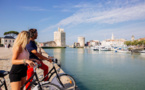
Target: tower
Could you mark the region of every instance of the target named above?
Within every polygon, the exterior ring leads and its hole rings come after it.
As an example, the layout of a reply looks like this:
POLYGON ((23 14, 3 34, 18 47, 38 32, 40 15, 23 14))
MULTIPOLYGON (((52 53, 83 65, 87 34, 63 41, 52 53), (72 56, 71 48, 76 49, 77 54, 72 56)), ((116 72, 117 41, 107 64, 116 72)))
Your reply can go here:
POLYGON ((64 29, 58 28, 58 31, 55 31, 54 34, 54 41, 55 41, 57 46, 61 47, 65 47, 66 46, 65 42, 66 44, 65 39, 65 34, 64 29))
POLYGON ((114 36, 112 32, 112 36, 111 39, 114 40, 114 36))
POLYGON ((136 40, 135 39, 134 35, 132 35, 131 40, 132 41, 136 40))
POLYGON ((84 47, 85 45, 85 37, 78 37, 78 42, 80 45, 80 47, 84 47))

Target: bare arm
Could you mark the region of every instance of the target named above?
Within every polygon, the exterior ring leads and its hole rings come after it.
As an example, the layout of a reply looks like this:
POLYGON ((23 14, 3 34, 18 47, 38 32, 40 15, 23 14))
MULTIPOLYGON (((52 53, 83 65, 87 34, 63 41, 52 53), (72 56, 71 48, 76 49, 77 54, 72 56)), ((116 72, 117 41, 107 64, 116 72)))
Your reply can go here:
POLYGON ((51 62, 51 59, 48 58, 42 55, 35 50, 30 51, 40 59, 43 60, 47 60, 51 62))
POLYGON ((22 49, 20 49, 22 48, 18 46, 14 48, 16 49, 13 50, 12 63, 12 64, 17 65, 21 64, 25 64, 26 63, 33 67, 34 65, 34 63, 33 62, 29 60, 25 60, 25 63, 24 62, 24 60, 20 59, 17 59, 22 49))

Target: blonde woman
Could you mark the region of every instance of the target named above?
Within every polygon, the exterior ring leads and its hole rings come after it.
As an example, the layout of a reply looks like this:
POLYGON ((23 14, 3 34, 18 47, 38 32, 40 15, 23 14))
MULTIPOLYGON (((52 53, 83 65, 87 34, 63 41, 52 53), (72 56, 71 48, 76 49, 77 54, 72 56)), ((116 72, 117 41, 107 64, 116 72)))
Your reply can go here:
POLYGON ((26 46, 29 42, 30 35, 28 31, 22 31, 17 37, 14 43, 13 48, 12 64, 12 66, 9 76, 10 80, 11 84, 10 82, 12 90, 20 90, 21 86, 25 83, 26 79, 27 72, 27 68, 26 64, 31 65, 29 66, 34 67, 35 63, 30 60, 29 59, 29 53, 26 49, 26 46))

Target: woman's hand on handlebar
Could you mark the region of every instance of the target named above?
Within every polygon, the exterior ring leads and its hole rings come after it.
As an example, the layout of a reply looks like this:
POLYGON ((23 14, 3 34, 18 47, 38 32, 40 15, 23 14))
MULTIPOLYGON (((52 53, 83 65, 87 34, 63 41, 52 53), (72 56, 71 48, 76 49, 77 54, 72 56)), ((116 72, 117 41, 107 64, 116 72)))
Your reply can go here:
POLYGON ((41 64, 41 62, 39 60, 35 59, 32 60, 39 64, 41 64))
POLYGON ((26 62, 30 67, 34 67, 35 65, 35 63, 34 62, 30 60, 26 60, 26 62))

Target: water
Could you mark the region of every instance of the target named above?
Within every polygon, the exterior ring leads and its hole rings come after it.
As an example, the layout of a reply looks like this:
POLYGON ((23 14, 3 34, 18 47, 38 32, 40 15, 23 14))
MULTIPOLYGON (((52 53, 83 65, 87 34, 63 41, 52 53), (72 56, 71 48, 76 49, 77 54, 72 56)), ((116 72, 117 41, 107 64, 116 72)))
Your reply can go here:
POLYGON ((112 51, 108 51, 104 52, 95 51, 88 49, 78 48, 69 48, 63 49, 60 48, 56 49, 45 49, 45 50, 48 54, 57 58, 61 61, 61 65, 64 71, 74 77, 77 83, 77 85, 80 89, 81 90, 145 90, 145 53, 144 55, 136 54, 131 55, 130 53, 116 53, 112 51))

